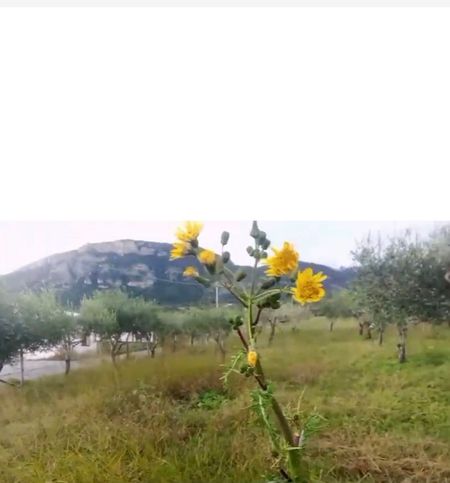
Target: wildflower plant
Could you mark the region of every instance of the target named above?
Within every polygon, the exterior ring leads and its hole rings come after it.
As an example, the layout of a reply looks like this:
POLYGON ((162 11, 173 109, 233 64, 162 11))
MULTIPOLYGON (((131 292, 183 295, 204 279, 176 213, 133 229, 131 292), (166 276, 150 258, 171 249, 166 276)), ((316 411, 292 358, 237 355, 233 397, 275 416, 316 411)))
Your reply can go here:
POLYGON ((266 429, 271 441, 273 455, 282 478, 298 483, 306 483, 310 480, 308 470, 303 458, 304 448, 308 435, 312 433, 317 419, 304 417, 298 412, 288 415, 288 411, 284 411, 275 396, 273 384, 266 378, 257 343, 257 327, 263 311, 267 309, 277 310, 281 306, 280 301, 283 294, 287 294, 302 305, 320 301, 326 294, 322 283, 327 277, 321 272, 315 274, 311 268, 299 271, 299 255, 292 243, 285 242, 281 248, 272 248, 271 257, 267 251, 271 244, 265 232, 259 229, 257 222, 253 222, 250 234, 254 241, 252 246, 247 246, 247 252, 254 260, 252 269, 248 272, 241 269, 233 271, 229 266, 230 254, 225 248, 229 239, 229 232, 223 232, 221 238, 222 251, 220 255, 209 249, 201 247, 198 239, 203 227, 201 223, 190 221, 176 231, 177 241, 172 245, 171 260, 191 256, 197 258, 203 268, 202 273, 192 266, 187 266, 183 275, 193 278, 206 287, 218 283, 228 290, 243 307, 243 313, 230 320, 230 324, 242 343, 242 349, 232 357, 232 362, 224 377, 225 383, 231 373, 238 373, 255 380, 257 387, 252 393, 252 405, 266 429), (265 266, 265 277, 258 277, 260 264, 265 266), (248 277, 248 283, 244 285, 242 281, 248 277))

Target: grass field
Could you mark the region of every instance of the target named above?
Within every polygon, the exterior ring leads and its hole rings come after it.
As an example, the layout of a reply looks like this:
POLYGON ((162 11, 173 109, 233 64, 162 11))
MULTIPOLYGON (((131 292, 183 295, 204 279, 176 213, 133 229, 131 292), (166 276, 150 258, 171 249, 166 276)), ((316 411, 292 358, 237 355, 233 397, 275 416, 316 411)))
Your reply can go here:
MULTIPOLYGON (((141 358, 120 363, 118 372, 107 361, 93 369, 75 371, 67 377, 55 376, 28 383, 20 390, 6 387, 0 391, 0 479, 1 483, 206 482, 269 482, 271 459, 267 437, 249 406, 253 380, 235 375, 228 390, 223 390, 219 355, 214 353, 214 346, 199 346, 172 353, 168 350, 154 359, 141 358)), ((329 332, 327 320, 314 319, 298 324, 296 331, 286 325, 275 339, 273 347, 265 347, 266 333, 261 335, 261 352, 268 377, 273 381, 282 402, 296 405, 301 396, 300 410, 305 413, 316 411, 325 418, 324 428, 311 440, 307 458, 313 476, 311 482, 450 482, 450 329, 446 327, 415 326, 409 333, 408 362, 400 366, 396 360, 394 332, 387 334, 383 347, 358 335, 355 320, 338 321, 333 332, 329 332)))

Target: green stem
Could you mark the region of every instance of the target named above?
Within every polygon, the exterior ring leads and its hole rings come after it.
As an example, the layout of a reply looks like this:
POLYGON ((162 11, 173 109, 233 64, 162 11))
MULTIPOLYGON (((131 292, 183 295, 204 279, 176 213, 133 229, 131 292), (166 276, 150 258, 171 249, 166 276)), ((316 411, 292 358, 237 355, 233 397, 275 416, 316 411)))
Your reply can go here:
MULTIPOLYGON (((302 464, 301 455, 301 447, 297 448, 298 444, 287 419, 281 407, 276 398, 272 395, 271 400, 271 405, 286 443, 289 447, 288 452, 288 458, 290 470, 290 475, 296 483, 308 483, 309 478, 307 468, 302 464)), ((261 388, 266 391, 267 387, 263 370, 259 358, 256 365, 255 377, 261 388)))

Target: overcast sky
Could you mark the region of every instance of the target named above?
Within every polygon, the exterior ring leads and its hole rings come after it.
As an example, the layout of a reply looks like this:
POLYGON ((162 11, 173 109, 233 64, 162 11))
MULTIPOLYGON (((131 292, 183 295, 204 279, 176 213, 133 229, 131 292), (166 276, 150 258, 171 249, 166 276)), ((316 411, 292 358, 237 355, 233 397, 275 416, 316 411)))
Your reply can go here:
MULTIPOLYGON (((87 243, 101 242, 122 239, 132 239, 172 243, 179 221, 161 222, 34 222, 0 222, 0 274, 5 274, 46 256, 78 248, 87 243)), ((295 244, 303 261, 322 263, 333 267, 348 266, 352 264, 350 251, 354 248, 356 243, 370 232, 385 237, 400 233, 407 228, 411 228, 424 237, 440 223, 428 221, 418 222, 397 222, 318 221, 303 221, 282 222, 260 221, 260 227, 266 231, 274 246, 280 246, 285 239, 295 244)), ((219 251, 220 232, 225 229, 231 233, 229 248, 234 261, 241 264, 249 264, 249 258, 244 248, 251 242, 248 233, 251 225, 250 221, 228 221, 214 222, 206 222, 201 238, 202 245, 219 251)))

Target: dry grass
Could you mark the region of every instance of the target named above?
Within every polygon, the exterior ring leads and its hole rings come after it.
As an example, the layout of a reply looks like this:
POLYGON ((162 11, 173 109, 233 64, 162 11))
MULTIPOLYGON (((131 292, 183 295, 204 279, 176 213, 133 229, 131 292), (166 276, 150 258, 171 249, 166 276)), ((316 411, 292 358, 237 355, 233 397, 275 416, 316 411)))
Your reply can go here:
MULTIPOLYGON (((0 482, 9 483, 199 482, 263 482, 269 479, 271 460, 266 437, 249 408, 249 392, 253 386, 251 381, 237 376, 226 391, 219 380, 221 371, 219 358, 212 346, 205 350, 186 348, 173 355, 170 351, 154 359, 122 361, 116 373, 107 361, 94 369, 74 371, 69 377, 57 376, 29 382, 21 391, 6 387, 1 393, 0 420, 0 482)), ((312 482, 375 482, 450 483, 450 332, 448 328, 416 327, 410 334, 409 361, 401 367, 395 360, 395 335, 387 334, 385 346, 380 348, 375 342, 360 339, 353 321, 340 321, 331 334, 326 320, 318 319, 301 323, 294 333, 291 326, 284 326, 272 348, 264 347, 264 334, 261 351, 267 370, 283 402, 293 407, 304 390, 301 407, 305 413, 316 410, 326 418, 326 427, 311 442, 308 459, 312 472, 312 482)))

